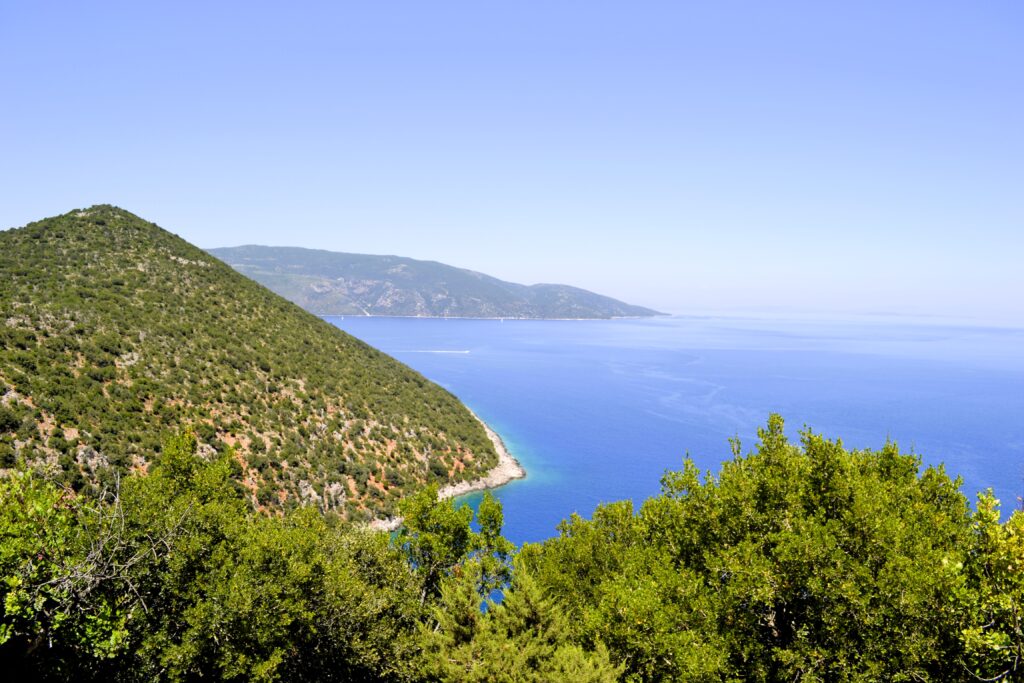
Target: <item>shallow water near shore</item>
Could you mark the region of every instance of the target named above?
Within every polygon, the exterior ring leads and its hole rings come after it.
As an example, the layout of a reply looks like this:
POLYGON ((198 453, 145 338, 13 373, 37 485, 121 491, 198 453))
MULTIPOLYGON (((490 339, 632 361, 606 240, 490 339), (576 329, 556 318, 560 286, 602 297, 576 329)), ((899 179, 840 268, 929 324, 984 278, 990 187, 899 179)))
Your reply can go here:
POLYGON ((871 321, 820 322, 700 317, 599 321, 521 321, 343 317, 325 319, 411 366, 458 396, 499 434, 528 475, 495 491, 504 506, 506 535, 517 544, 555 536, 557 523, 576 511, 587 518, 598 503, 630 498, 637 504, 659 492, 659 479, 666 469, 679 469, 687 452, 702 469, 715 471, 730 454, 728 438, 737 434, 748 452, 771 411, 786 418, 787 432, 795 440, 804 424, 829 437, 841 437, 846 447, 881 447, 888 437, 922 456, 926 464, 946 463, 947 472, 964 477, 963 490, 973 502, 975 492, 991 486, 1008 511, 1024 492, 1024 329, 871 321))

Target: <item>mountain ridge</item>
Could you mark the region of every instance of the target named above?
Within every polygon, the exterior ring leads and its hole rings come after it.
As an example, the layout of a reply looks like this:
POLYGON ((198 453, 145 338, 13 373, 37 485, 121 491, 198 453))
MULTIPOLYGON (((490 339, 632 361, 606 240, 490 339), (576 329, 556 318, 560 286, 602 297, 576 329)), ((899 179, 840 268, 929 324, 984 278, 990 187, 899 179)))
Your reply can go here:
POLYGON ((622 317, 650 317, 662 314, 652 309, 633 305, 571 285, 543 283, 527 285, 505 281, 483 273, 438 262, 393 255, 372 255, 293 247, 243 246, 212 248, 205 251, 316 315, 350 315, 420 317, 565 319, 604 319, 622 317))
POLYGON ((113 485, 118 474, 147 468, 146 454, 157 451, 167 432, 194 430, 203 453, 233 449, 238 463, 238 479, 255 507, 271 511, 312 504, 355 521, 392 515, 401 496, 426 484, 446 485, 480 478, 499 461, 482 425, 455 396, 409 368, 262 287, 176 235, 115 206, 98 205, 0 232, 0 357, 0 470, 22 462, 46 471, 74 489, 99 489, 113 485))

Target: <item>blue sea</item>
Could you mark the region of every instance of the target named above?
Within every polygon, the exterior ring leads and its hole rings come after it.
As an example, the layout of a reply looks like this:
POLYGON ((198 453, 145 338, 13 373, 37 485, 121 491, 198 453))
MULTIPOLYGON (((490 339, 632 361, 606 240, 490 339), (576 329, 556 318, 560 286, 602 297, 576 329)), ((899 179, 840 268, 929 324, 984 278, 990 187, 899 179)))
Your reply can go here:
POLYGON ((506 535, 515 542, 538 541, 556 534, 556 525, 575 511, 588 518, 597 504, 629 498, 638 504, 659 491, 659 480, 666 469, 678 469, 687 453, 702 469, 715 471, 730 456, 729 437, 740 436, 745 452, 755 446, 757 430, 773 411, 784 415, 788 434, 795 440, 804 426, 842 440, 847 447, 881 447, 888 439, 963 478, 963 490, 973 502, 976 491, 991 487, 1003 502, 1004 517, 1024 493, 1024 329, 958 326, 890 321, 815 321, 696 317, 600 321, 540 321, 330 317, 326 320, 400 360, 454 393, 498 432, 529 475, 495 491, 505 507, 506 535))

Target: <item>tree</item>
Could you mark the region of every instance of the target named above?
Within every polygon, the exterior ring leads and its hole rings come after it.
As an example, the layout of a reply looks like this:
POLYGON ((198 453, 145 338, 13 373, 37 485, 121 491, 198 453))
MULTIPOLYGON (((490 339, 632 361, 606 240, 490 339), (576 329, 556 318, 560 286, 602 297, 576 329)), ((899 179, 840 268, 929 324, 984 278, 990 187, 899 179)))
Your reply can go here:
POLYGON ((438 500, 436 486, 430 486, 399 504, 404 518, 396 541, 406 554, 411 565, 421 580, 421 603, 440 597, 443 578, 460 573, 466 561, 473 560, 479 565, 477 589, 481 597, 502 586, 508 580, 508 559, 514 546, 501 536, 503 517, 500 505, 489 492, 484 494, 477 517, 481 532, 472 531, 473 511, 468 505, 456 506, 451 500, 438 500))
POLYGON ((620 669, 610 663, 607 649, 600 645, 588 652, 572 641, 567 619, 560 607, 544 596, 538 585, 524 569, 517 568, 513 584, 499 604, 488 600, 485 609, 481 609, 477 587, 479 580, 480 565, 472 562, 465 573, 447 578, 443 584, 439 604, 434 608, 435 626, 421 626, 421 637, 424 648, 420 666, 425 679, 450 682, 467 682, 606 683, 617 680, 620 669))
POLYGON ((938 468, 921 469, 920 457, 900 453, 893 443, 877 451, 852 451, 807 430, 798 446, 787 441, 781 417, 772 415, 754 453, 725 462, 718 476, 702 477, 689 459, 682 471, 665 474, 662 495, 647 501, 636 516, 620 505, 601 507, 590 522, 576 518, 561 528, 561 536, 522 551, 528 568, 559 605, 575 614, 576 637, 606 642, 613 660, 626 666, 626 680, 694 680, 729 678, 748 680, 949 680, 962 677, 960 629, 966 610, 964 561, 971 544, 971 515, 958 484, 938 468))
POLYGON ((0 481, 0 574, 4 611, 0 626, 0 656, 9 672, 23 671, 29 679, 82 680, 192 680, 199 677, 226 680, 412 680, 416 624, 425 614, 418 601, 418 583, 402 555, 382 534, 336 526, 316 510, 304 509, 279 518, 253 514, 233 482, 234 459, 230 451, 209 462, 196 454, 196 439, 189 433, 170 439, 146 476, 129 478, 110 495, 96 501, 61 489, 26 471, 0 481))
POLYGON ((977 509, 972 519, 973 547, 967 558, 968 585, 964 596, 972 608, 969 623, 961 632, 965 648, 964 667, 976 680, 991 681, 1015 680, 1024 674, 1024 512, 1014 511, 1006 523, 1000 525, 999 502, 990 491, 978 496, 977 509))
POLYGON ((104 658, 116 653, 124 639, 126 612, 123 605, 99 595, 94 589, 102 571, 90 561, 89 544, 81 532, 79 521, 84 513, 82 501, 76 500, 73 494, 28 472, 18 472, 0 480, 0 594, 3 606, 3 618, 0 624, 0 661, 7 672, 27 671, 33 668, 52 674, 68 673, 92 658, 104 658))

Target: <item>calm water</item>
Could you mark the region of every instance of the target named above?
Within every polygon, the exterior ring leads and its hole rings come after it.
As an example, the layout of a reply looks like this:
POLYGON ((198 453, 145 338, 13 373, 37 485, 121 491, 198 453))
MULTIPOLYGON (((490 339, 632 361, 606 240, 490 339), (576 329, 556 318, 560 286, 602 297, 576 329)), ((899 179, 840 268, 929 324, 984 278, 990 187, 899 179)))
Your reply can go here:
POLYGON ((1024 491, 1024 329, 975 328, 889 323, 816 323, 707 318, 601 321, 509 321, 331 317, 331 322, 407 364, 456 394, 500 433, 529 476, 496 492, 504 504, 507 536, 517 543, 554 536, 557 523, 574 511, 587 517, 598 503, 630 498, 637 503, 659 491, 659 479, 665 469, 678 468, 687 452, 702 469, 714 469, 730 455, 728 437, 739 435, 747 451, 770 412, 782 412, 793 438, 805 424, 852 447, 880 447, 888 438, 963 477, 967 495, 991 486, 1008 509, 1024 491))

